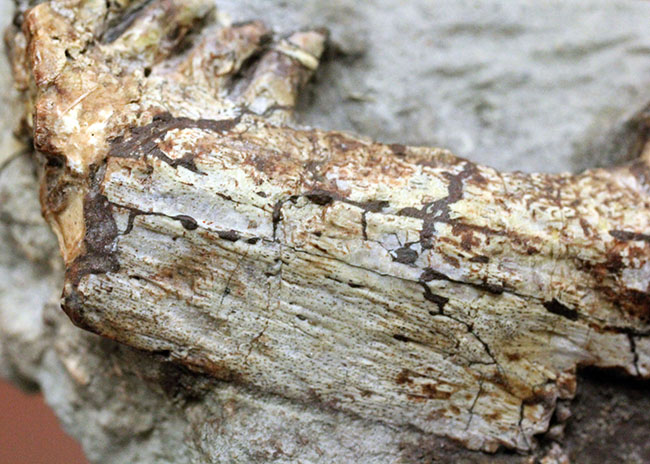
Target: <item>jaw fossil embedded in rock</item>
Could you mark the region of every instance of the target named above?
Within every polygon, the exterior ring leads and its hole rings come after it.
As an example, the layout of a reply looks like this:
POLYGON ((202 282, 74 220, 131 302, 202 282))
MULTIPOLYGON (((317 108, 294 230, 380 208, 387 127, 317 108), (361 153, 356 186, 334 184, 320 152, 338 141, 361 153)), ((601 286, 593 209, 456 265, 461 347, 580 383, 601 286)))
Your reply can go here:
POLYGON ((18 86, 24 90, 36 149, 42 154, 41 200, 44 214, 57 234, 67 268, 63 307, 77 325, 139 348, 168 351, 171 357, 193 368, 300 401, 313 401, 367 418, 458 439, 473 449, 493 450, 501 445, 526 451, 533 446, 533 435, 547 429, 557 399, 574 395, 576 365, 619 368, 634 376, 650 377, 650 240, 649 151, 629 165, 571 175, 500 173, 436 149, 380 144, 346 134, 297 127, 290 119, 297 95, 318 65, 326 37, 324 31, 304 31, 276 40, 260 21, 233 25, 216 24, 210 2, 162 0, 145 2, 44 2, 25 13, 21 31, 15 30, 9 41, 18 86))

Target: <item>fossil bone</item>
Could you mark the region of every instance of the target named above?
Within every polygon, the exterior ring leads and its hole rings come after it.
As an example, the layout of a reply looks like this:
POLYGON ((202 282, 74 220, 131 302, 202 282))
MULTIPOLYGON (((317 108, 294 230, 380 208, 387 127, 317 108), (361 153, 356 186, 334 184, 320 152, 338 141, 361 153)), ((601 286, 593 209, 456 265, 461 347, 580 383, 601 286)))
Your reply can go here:
POLYGON ((325 31, 303 31, 275 41, 261 22, 231 25, 216 22, 209 2, 169 0, 142 2, 54 1, 38 5, 25 14, 22 29, 8 37, 18 86, 26 92, 27 120, 42 162, 41 200, 44 215, 58 236, 67 269, 63 307, 76 325, 139 348, 160 352, 195 369, 299 401, 311 401, 367 418, 458 439, 473 449, 494 450, 501 445, 526 451, 533 446, 533 436, 546 430, 558 398, 571 398, 575 389, 575 368, 581 364, 620 369, 633 376, 650 377, 649 149, 630 165, 569 175, 501 173, 456 157, 445 150, 382 144, 347 134, 299 127, 290 120, 297 93, 316 68, 325 43, 325 31))

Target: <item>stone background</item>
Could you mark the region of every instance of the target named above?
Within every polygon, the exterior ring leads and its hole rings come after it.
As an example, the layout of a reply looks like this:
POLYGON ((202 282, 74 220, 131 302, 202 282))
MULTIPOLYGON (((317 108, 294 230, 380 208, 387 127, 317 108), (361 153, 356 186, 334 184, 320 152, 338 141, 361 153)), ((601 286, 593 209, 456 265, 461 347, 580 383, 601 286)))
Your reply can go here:
MULTIPOLYGON (((617 0, 525 1, 413 0, 408 2, 337 0, 220 0, 220 11, 236 20, 261 18, 282 32, 313 26, 327 26, 332 32, 332 47, 315 81, 305 95, 298 116, 302 123, 357 132, 384 141, 445 146, 464 157, 502 169, 533 171, 575 170, 625 157, 625 138, 616 137, 623 121, 650 101, 650 2, 617 0)), ((90 460, 103 463, 268 462, 460 462, 534 462, 533 458, 506 452, 490 455, 467 452, 448 440, 426 437, 412 430, 398 430, 312 405, 293 403, 194 374, 163 360, 87 334, 73 327, 58 308, 62 273, 55 240, 40 217, 34 168, 27 154, 13 158, 21 146, 10 134, 21 111, 11 91, 6 62, 0 61, 0 332, 0 375, 20 385, 40 388, 67 430, 81 442, 90 460)), ((559 408, 557 424, 572 412, 566 426, 557 425, 541 440, 535 456, 569 456, 577 462, 649 462, 650 385, 599 371, 584 371, 576 400, 559 408)), ((0 23, 11 21, 12 1, 0 0, 0 23)))

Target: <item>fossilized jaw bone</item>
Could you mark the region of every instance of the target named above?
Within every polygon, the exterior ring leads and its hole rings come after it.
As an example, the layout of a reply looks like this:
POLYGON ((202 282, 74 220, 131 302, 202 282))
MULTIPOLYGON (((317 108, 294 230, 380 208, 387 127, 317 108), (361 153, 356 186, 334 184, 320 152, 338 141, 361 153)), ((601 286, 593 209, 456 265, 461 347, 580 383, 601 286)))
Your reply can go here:
POLYGON ((546 429, 557 398, 572 396, 577 364, 621 368, 631 375, 650 377, 649 307, 648 168, 644 158, 629 166, 570 175, 502 173, 457 158, 443 150, 378 144, 340 133, 287 127, 298 89, 309 77, 323 48, 322 32, 300 32, 272 46, 255 62, 255 55, 268 33, 259 22, 220 28, 205 25, 206 4, 159 1, 126 16, 128 25, 96 45, 91 38, 108 30, 91 1, 67 8, 56 2, 41 4, 27 14, 24 26, 33 90, 35 144, 45 156, 42 197, 44 213, 59 235, 68 268, 63 307, 78 325, 140 348, 169 352, 172 358, 201 370, 295 399, 317 402, 365 417, 463 440, 469 448, 492 450, 501 444, 523 450, 531 448, 533 435, 546 429), (176 53, 187 24, 202 24, 210 34, 197 32, 182 53, 176 53))

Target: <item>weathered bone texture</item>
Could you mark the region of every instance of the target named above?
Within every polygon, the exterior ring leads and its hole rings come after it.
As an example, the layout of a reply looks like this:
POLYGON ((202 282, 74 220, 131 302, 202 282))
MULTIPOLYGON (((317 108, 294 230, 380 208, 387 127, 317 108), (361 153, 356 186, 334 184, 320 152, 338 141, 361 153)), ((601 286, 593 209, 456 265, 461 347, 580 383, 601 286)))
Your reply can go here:
POLYGON ((587 365, 620 369, 633 376, 650 377, 650 254, 649 151, 629 165, 571 175, 500 173, 436 149, 379 144, 350 135, 295 127, 289 118, 299 90, 316 68, 326 39, 323 31, 305 31, 275 41, 261 23, 213 24, 210 4, 200 1, 159 0, 141 5, 87 1, 42 3, 25 14, 22 30, 10 39, 16 79, 25 94, 35 147, 42 155, 42 210, 58 237, 67 268, 63 307, 75 324, 127 344, 160 353, 200 371, 295 400, 310 401, 395 426, 411 426, 424 432, 456 438, 472 449, 494 450, 499 446, 529 450, 535 434, 546 430, 557 400, 575 394, 575 367, 587 365))

